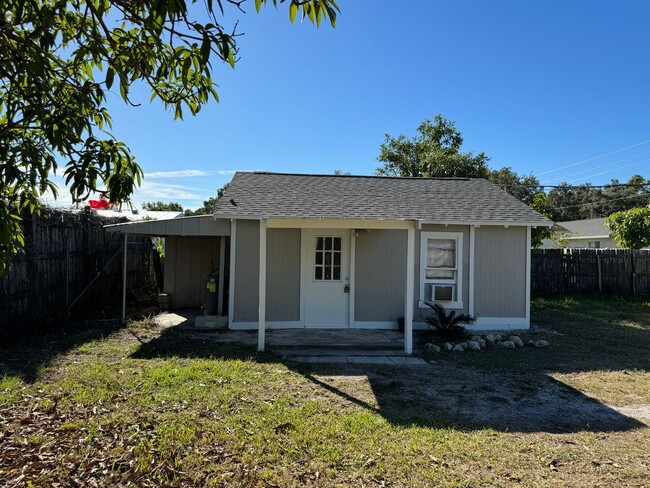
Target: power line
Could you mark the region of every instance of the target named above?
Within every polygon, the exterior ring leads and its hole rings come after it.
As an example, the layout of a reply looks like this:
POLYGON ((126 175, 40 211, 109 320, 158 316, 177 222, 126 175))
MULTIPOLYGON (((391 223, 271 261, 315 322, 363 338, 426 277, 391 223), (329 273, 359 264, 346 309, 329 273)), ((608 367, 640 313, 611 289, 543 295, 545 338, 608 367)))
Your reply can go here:
POLYGON ((518 184, 510 185, 496 185, 502 188, 539 188, 544 189, 549 188, 553 189, 555 188, 582 189, 587 188, 591 189, 606 188, 617 188, 621 187, 636 188, 641 188, 650 186, 650 182, 646 183, 636 184, 614 183, 616 184, 594 185, 586 183, 578 185, 565 184, 553 185, 518 184))
POLYGON ((582 174, 589 173, 595 169, 597 169, 609 166, 616 164, 650 153, 650 151, 645 151, 640 153, 608 163, 601 165, 594 166, 589 169, 580 171, 566 175, 552 178, 549 181, 559 180, 582 174))
POLYGON ((590 176, 578 178, 569 182, 570 183, 590 178, 596 176, 602 175, 608 173, 633 166, 649 161, 650 161, 650 158, 643 160, 623 166, 613 169, 608 170, 590 175, 590 176))
POLYGON ((642 142, 632 145, 625 147, 621 149, 610 152, 597 156, 574 163, 566 165, 547 171, 538 174, 535 176, 540 176, 546 174, 552 173, 564 169, 582 164, 614 154, 636 147, 646 144, 650 142, 650 139, 642 142))

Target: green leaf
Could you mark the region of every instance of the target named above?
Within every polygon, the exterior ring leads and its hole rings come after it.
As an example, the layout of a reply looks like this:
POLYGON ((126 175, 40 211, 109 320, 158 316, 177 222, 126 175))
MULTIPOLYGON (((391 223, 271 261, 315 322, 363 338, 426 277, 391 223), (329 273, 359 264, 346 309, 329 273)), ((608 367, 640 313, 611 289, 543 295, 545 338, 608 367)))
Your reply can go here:
POLYGON ((290 21, 292 23, 294 23, 296 15, 298 11, 298 5, 292 2, 290 5, 289 11, 290 21))
POLYGON ((109 66, 107 70, 106 76, 105 80, 106 86, 109 90, 112 87, 114 79, 115 73, 115 69, 111 66, 109 66))

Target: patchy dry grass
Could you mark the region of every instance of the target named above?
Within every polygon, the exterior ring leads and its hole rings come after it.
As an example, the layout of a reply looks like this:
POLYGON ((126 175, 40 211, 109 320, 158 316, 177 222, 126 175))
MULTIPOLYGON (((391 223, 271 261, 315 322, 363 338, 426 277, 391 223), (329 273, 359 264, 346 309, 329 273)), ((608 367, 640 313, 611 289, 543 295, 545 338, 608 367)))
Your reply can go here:
POLYGON ((146 321, 131 324, 129 329, 103 328, 69 337, 45 338, 0 350, 0 485, 47 485, 196 486, 481 486, 647 486, 650 473, 649 431, 641 423, 625 420, 593 426, 578 420, 563 430, 561 417, 554 426, 533 420, 523 425, 494 421, 475 422, 463 416, 461 406, 479 396, 516 405, 560 382, 601 401, 620 405, 650 403, 648 302, 568 300, 536 300, 534 321, 547 330, 552 347, 547 350, 488 351, 463 355, 445 355, 438 365, 424 368, 357 367, 314 369, 283 363, 271 354, 256 357, 252 351, 189 338, 175 331, 160 329, 146 321), (512 398, 505 398, 496 385, 507 384, 512 398))

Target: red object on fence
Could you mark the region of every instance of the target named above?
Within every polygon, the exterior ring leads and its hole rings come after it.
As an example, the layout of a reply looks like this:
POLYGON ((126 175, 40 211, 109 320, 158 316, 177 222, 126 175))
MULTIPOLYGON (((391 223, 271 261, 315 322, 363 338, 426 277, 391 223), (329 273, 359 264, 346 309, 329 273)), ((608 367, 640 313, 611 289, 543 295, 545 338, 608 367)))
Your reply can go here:
POLYGON ((90 206, 91 209, 109 209, 110 203, 105 197, 103 193, 101 193, 98 200, 89 200, 88 202, 90 206))

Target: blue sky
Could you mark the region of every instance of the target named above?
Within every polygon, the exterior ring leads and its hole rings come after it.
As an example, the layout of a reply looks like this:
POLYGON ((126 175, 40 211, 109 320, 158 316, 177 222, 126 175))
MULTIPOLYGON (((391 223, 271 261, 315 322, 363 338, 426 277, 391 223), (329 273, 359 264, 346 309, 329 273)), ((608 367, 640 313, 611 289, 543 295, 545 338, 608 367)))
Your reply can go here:
POLYGON ((487 153, 494 168, 510 166, 519 173, 539 175, 543 184, 562 182, 603 184, 614 178, 625 180, 635 173, 650 177, 650 38, 646 33, 650 17, 650 1, 549 1, 541 2, 444 0, 338 0, 341 11, 335 30, 324 24, 318 30, 310 22, 289 24, 287 5, 255 12, 252 0, 246 3, 247 15, 234 14, 240 21, 240 60, 235 70, 225 65, 215 65, 214 76, 219 85, 220 103, 212 103, 198 115, 178 122, 142 89, 133 92, 141 107, 127 107, 113 94, 109 106, 114 118, 114 135, 129 146, 146 173, 144 186, 134 195, 135 204, 152 200, 177 201, 187 208, 195 208, 231 178, 233 170, 330 173, 337 169, 355 174, 372 174, 379 163, 375 160, 385 133, 413 135, 418 124, 438 114, 455 121, 465 140, 463 150, 487 153))

